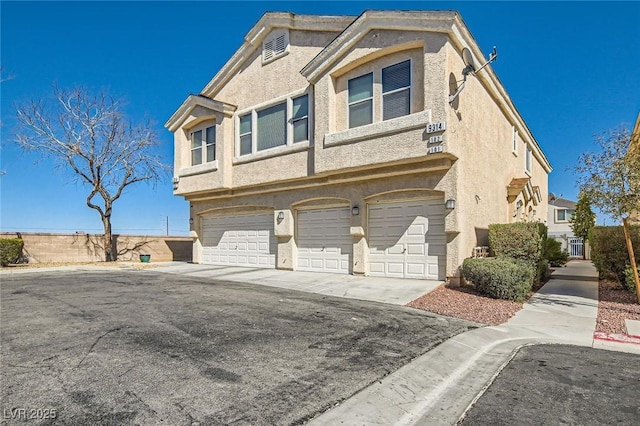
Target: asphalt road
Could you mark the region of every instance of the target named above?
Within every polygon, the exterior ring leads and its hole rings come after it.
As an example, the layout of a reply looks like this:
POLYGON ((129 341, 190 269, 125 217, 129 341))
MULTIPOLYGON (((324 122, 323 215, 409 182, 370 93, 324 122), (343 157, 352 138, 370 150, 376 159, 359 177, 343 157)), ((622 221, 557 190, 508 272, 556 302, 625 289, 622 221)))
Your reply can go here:
POLYGON ((43 272, 1 276, 1 372, 2 422, 21 425, 25 418, 34 417, 30 424, 102 425, 145 424, 297 424, 305 421, 395 370, 446 339, 477 325, 465 321, 442 317, 407 308, 246 284, 230 283, 144 271, 119 271, 107 272, 43 272))
POLYGON ((558 345, 540 345, 523 347, 503 370, 467 414, 462 423, 466 426, 473 425, 603 425, 607 424, 636 425, 640 423, 640 359, 639 355, 576 346, 558 345))

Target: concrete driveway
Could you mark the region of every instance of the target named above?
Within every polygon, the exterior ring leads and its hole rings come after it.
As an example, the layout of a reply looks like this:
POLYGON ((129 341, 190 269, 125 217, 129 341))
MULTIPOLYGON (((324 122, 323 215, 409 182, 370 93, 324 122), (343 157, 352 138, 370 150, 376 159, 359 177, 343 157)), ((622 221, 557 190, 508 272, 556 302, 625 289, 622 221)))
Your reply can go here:
POLYGON ((249 284, 147 271, 114 270, 110 271, 53 271, 3 275, 1 292, 2 400, 3 421, 9 424, 22 422, 22 413, 36 415, 34 424, 288 424, 303 422, 371 384, 454 335, 475 327, 472 323, 434 315, 402 307, 249 284), (42 419, 54 410, 56 419, 42 419))

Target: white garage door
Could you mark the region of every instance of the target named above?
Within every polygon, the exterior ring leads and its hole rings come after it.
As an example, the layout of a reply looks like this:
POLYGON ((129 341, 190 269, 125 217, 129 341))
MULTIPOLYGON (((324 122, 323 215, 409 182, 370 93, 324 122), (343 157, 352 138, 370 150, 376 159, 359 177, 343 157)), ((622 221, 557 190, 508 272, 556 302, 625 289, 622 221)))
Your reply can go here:
POLYGON ((348 274, 351 268, 353 245, 353 239, 350 234, 350 207, 340 207, 332 208, 299 211, 297 215, 297 233, 296 237, 298 250, 297 270, 306 271, 316 271, 348 274))
POLYGON ((420 201, 370 205, 368 212, 368 240, 370 251, 369 263, 370 275, 375 276, 443 280, 445 275, 446 247, 446 238, 444 230, 444 203, 435 200, 427 201, 420 201))
POLYGON ((273 229, 273 213, 263 214, 243 215, 228 217, 204 218, 202 228, 203 264, 242 266, 270 268, 275 268, 275 254, 277 250, 273 229))

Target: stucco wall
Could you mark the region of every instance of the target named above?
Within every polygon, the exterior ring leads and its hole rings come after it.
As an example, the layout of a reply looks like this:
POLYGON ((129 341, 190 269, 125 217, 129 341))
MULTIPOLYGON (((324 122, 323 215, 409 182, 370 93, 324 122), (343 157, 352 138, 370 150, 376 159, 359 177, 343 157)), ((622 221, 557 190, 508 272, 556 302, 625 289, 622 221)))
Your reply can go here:
MULTIPOLYGON (((483 239, 490 223, 507 223, 523 219, 521 215, 514 217, 515 206, 518 201, 525 201, 522 194, 511 202, 507 201, 507 188, 513 178, 524 178, 528 176, 525 170, 525 155, 524 130, 519 131, 517 154, 513 153, 513 134, 514 124, 504 111, 505 106, 489 94, 477 76, 469 75, 465 86, 454 103, 449 104, 448 95, 456 90, 455 82, 462 80, 461 72, 465 67, 458 49, 447 43, 447 66, 442 71, 442 80, 452 83, 450 88, 439 96, 447 110, 447 129, 444 133, 446 150, 458 157, 456 164, 458 172, 456 195, 456 208, 458 215, 460 236, 462 240, 460 244, 462 259, 471 256, 472 250, 483 239)), ((537 214, 526 219, 546 221, 547 211, 548 175, 539 159, 534 157, 532 162, 531 185, 538 186, 542 201, 536 206, 530 203, 537 214)), ((525 205, 523 210, 527 210, 530 205, 525 205)))
MULTIPOLYGON (((0 238, 14 238, 20 235, 24 242, 24 254, 28 257, 30 262, 83 262, 104 261, 103 238, 100 234, 69 234, 47 233, 0 233, 0 238)), ((193 240, 189 237, 162 236, 114 235, 119 253, 118 260, 139 260, 139 254, 151 254, 151 261, 191 261, 193 240)))

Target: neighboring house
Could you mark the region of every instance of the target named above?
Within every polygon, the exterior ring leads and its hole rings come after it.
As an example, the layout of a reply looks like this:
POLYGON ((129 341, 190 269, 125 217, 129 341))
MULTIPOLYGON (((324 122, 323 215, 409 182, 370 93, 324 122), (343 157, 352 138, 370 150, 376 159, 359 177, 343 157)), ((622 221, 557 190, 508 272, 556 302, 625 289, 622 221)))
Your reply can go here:
POLYGON ((166 124, 175 139, 174 193, 189 200, 195 263, 217 264, 406 278, 458 280, 462 261, 472 255, 474 247, 488 245, 488 224, 546 219, 549 163, 490 65, 468 77, 464 89, 451 104, 448 97, 459 88, 465 66, 461 52, 480 66, 487 61, 457 12, 419 12, 367 11, 358 17, 297 15, 289 13, 266 13, 248 33, 243 44, 199 94, 189 96, 166 124))
POLYGON ((582 238, 576 237, 572 229, 570 220, 575 212, 577 203, 575 202, 561 198, 555 198, 552 193, 549 196, 549 205, 547 222, 548 230, 548 236, 562 243, 562 249, 567 251, 571 257, 582 258, 583 254, 584 246, 582 238))

